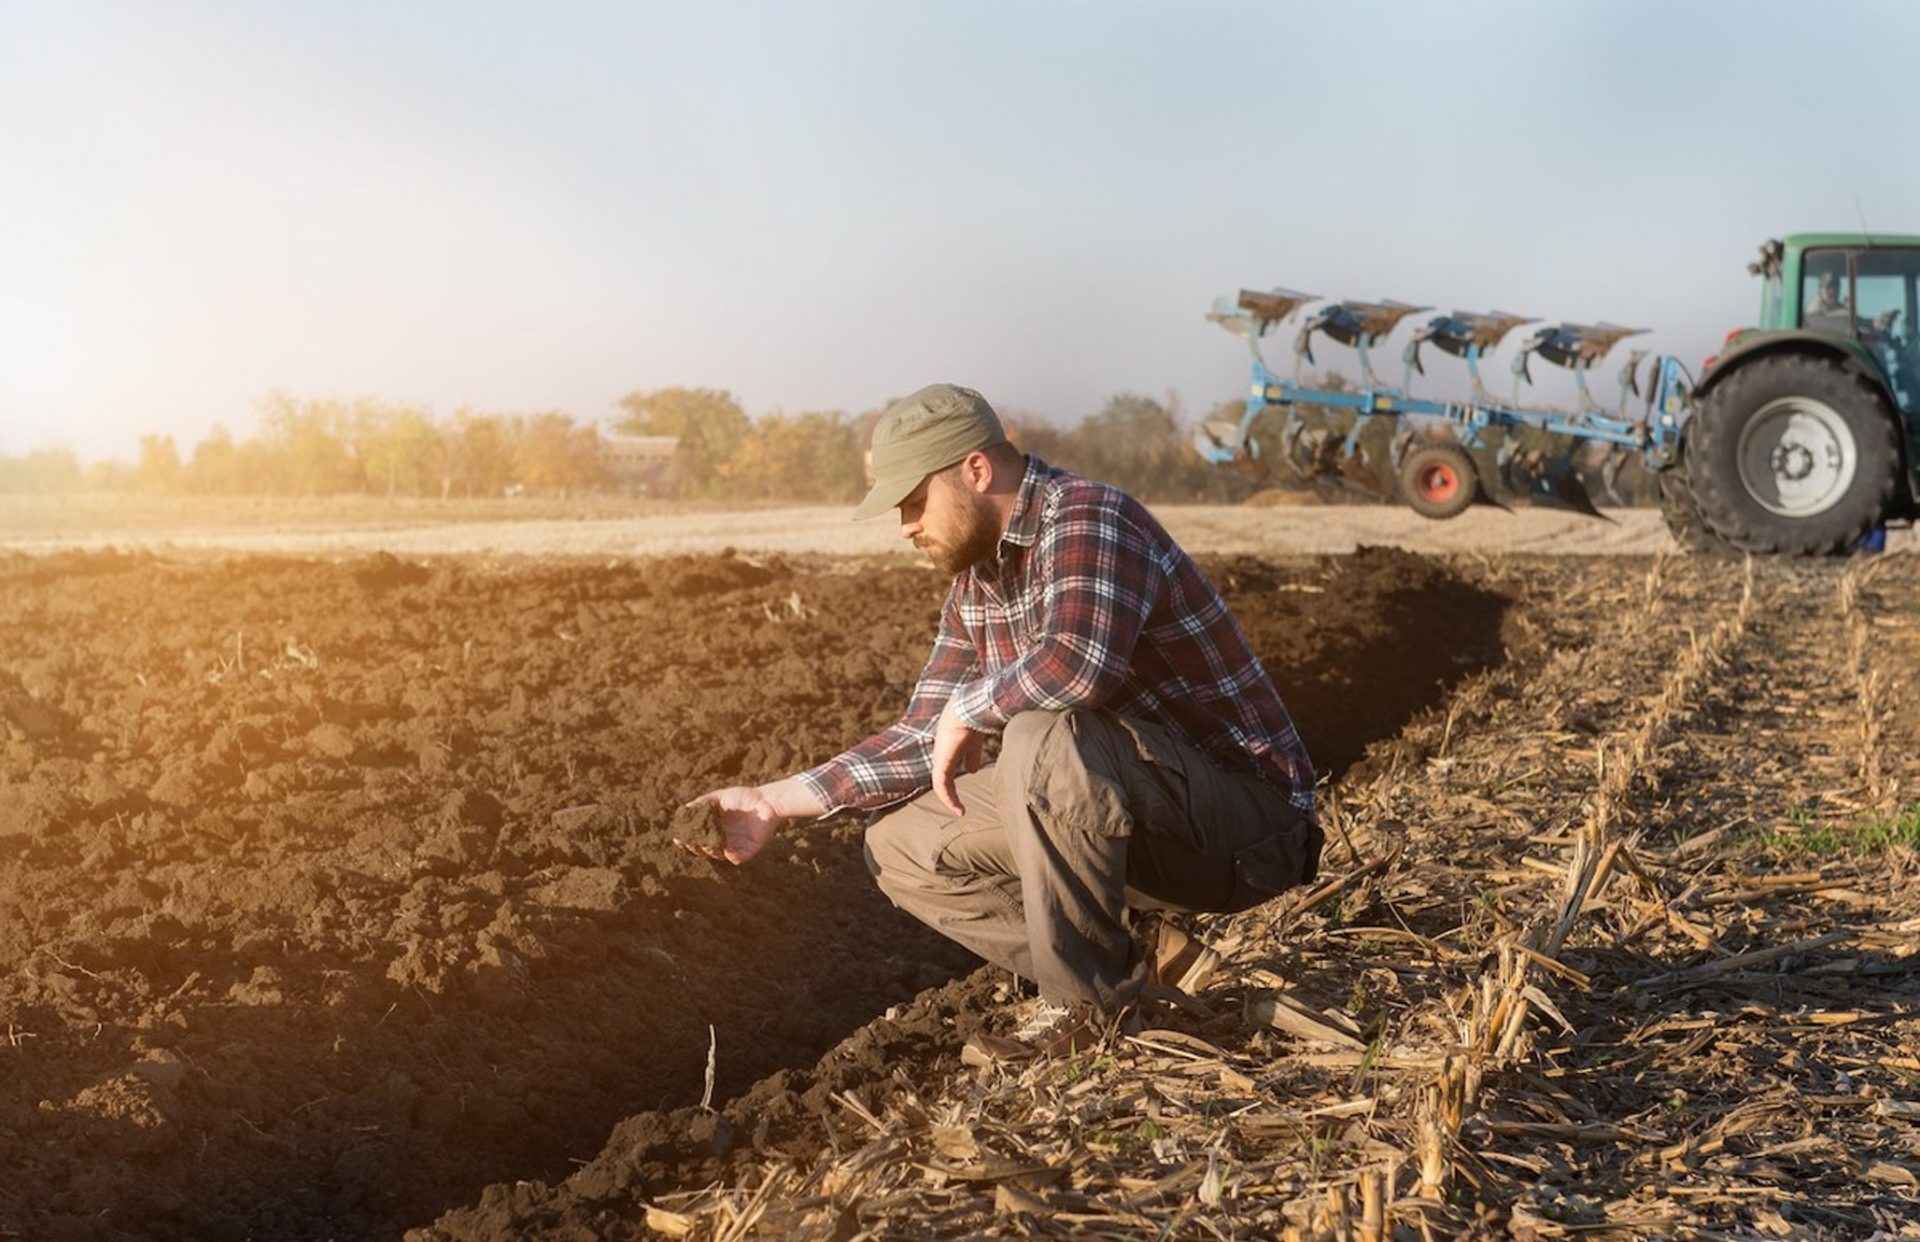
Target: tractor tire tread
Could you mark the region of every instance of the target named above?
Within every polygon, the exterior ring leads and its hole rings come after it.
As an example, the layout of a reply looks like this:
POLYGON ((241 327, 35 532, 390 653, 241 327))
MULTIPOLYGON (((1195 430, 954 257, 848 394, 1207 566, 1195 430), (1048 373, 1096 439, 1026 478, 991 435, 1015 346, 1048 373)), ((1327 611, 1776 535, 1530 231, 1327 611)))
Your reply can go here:
POLYGON ((1719 535, 1707 522, 1692 491, 1683 462, 1659 473, 1658 484, 1660 509, 1667 529, 1677 545, 1686 552, 1711 558, 1732 559, 1742 555, 1741 551, 1719 535))

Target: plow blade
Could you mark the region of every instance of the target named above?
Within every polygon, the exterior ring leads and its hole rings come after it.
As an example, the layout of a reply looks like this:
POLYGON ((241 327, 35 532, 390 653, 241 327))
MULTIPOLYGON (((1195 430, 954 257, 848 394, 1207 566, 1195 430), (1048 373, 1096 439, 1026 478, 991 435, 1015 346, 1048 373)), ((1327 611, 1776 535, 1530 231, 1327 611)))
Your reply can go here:
POLYGON ((1382 499, 1391 497, 1391 488, 1380 476, 1363 451, 1348 452, 1343 436, 1329 429, 1293 422, 1286 427, 1281 436, 1281 456, 1293 474, 1305 482, 1319 484, 1330 483, 1363 493, 1371 498, 1382 499))
POLYGON ((1540 507, 1571 512, 1611 521, 1598 508, 1573 462, 1566 457, 1550 456, 1534 450, 1522 450, 1502 457, 1497 473, 1502 490, 1507 497, 1540 507))
POLYGON ((1536 354, 1551 363, 1573 373, 1584 384, 1584 373, 1600 360, 1621 340, 1644 333, 1648 330, 1602 322, 1595 325, 1564 323, 1544 327, 1532 332, 1510 364, 1514 380, 1514 401, 1518 402, 1521 384, 1534 382, 1528 361, 1536 354))
POLYGON ((1551 474, 1542 478, 1528 497, 1530 503, 1542 507, 1566 510, 1605 521, 1612 520, 1597 508, 1588 490, 1576 473, 1570 472, 1551 474))
POLYGON ((1432 309, 1389 299, 1381 302, 1347 300, 1325 308, 1315 316, 1308 326, 1349 347, 1376 343, 1387 335, 1405 318, 1432 309))
POLYGON ((1318 299, 1318 295, 1278 288, 1268 291, 1241 290, 1236 297, 1219 297, 1207 318, 1237 336, 1245 336, 1249 334, 1264 335, 1301 306, 1318 299))
POLYGON ((1343 454, 1338 461, 1338 477, 1344 484, 1374 499, 1390 499, 1392 494, 1391 486, 1383 480, 1363 453, 1343 454))
POLYGON ((1192 447, 1203 459, 1217 466, 1250 465, 1260 460, 1260 446, 1257 440, 1243 436, 1237 423, 1230 419, 1213 419, 1201 423, 1195 430, 1192 437, 1192 447))
POLYGON ((1455 357, 1464 359, 1472 349, 1485 354, 1494 349, 1516 328, 1534 321, 1533 317, 1495 310, 1489 313, 1457 311, 1437 316, 1417 332, 1414 338, 1415 343, 1430 341, 1438 348, 1455 357))
POLYGON ((1309 481, 1341 478, 1344 467, 1343 442, 1338 434, 1326 428, 1310 426, 1300 422, 1290 422, 1282 433, 1283 456, 1291 470, 1302 480, 1309 481))
POLYGON ((1407 373, 1406 385, 1410 386, 1412 373, 1427 374, 1421 356, 1422 345, 1431 344, 1443 352, 1466 362, 1475 401, 1491 405, 1499 401, 1485 386, 1479 371, 1480 359, 1499 346, 1508 335, 1520 326, 1534 321, 1532 317, 1497 311, 1482 313, 1455 310, 1435 317, 1415 329, 1402 355, 1407 373))

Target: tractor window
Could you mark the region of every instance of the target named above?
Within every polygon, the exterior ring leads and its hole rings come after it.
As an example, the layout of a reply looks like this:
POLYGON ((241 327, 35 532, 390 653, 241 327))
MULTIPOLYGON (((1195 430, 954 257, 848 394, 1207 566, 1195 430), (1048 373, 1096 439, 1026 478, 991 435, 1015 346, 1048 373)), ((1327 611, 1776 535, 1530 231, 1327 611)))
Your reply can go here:
POLYGON ((1916 278, 1920 276, 1920 250, 1875 249, 1856 252, 1854 324, 1858 336, 1878 357, 1894 387, 1901 408, 1907 410, 1920 409, 1920 359, 1914 329, 1916 278))
POLYGON ((1851 335, 1850 305, 1853 296, 1847 268, 1847 254, 1842 251, 1814 251, 1807 254, 1803 260, 1800 296, 1802 326, 1810 330, 1851 335))

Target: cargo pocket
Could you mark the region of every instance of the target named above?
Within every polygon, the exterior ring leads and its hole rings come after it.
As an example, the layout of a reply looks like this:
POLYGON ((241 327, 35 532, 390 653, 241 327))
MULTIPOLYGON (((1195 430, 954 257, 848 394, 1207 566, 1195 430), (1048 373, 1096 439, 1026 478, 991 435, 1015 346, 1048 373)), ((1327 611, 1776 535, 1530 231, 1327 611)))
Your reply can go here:
POLYGON ((1135 827, 1123 785, 1125 767, 1116 773, 1093 713, 1073 712, 1029 714, 1037 719, 1020 725, 1022 748, 1031 756, 1026 765, 1025 799, 1032 812, 1052 824, 1102 837, 1127 837, 1135 827))
POLYGON ((1289 824, 1280 831, 1234 853, 1229 912, 1246 910, 1310 879, 1315 872, 1319 850, 1318 833, 1309 820, 1289 824))
POLYGON ((1191 827, 1192 777, 1180 744, 1164 729, 1122 717, 1115 717, 1132 741, 1134 753, 1142 763, 1130 765, 1126 775, 1126 791, 1137 820, 1156 832, 1169 833, 1191 845, 1196 845, 1191 827))

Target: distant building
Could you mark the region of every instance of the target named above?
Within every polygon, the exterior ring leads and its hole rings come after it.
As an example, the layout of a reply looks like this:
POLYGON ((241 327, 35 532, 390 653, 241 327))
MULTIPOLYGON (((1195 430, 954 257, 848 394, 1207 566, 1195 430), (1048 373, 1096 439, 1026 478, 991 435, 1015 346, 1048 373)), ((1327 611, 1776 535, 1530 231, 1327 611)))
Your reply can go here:
POLYGON ((600 440, 604 460, 612 487, 631 494, 653 496, 678 494, 682 479, 682 466, 679 451, 680 437, 672 436, 603 433, 600 440))

